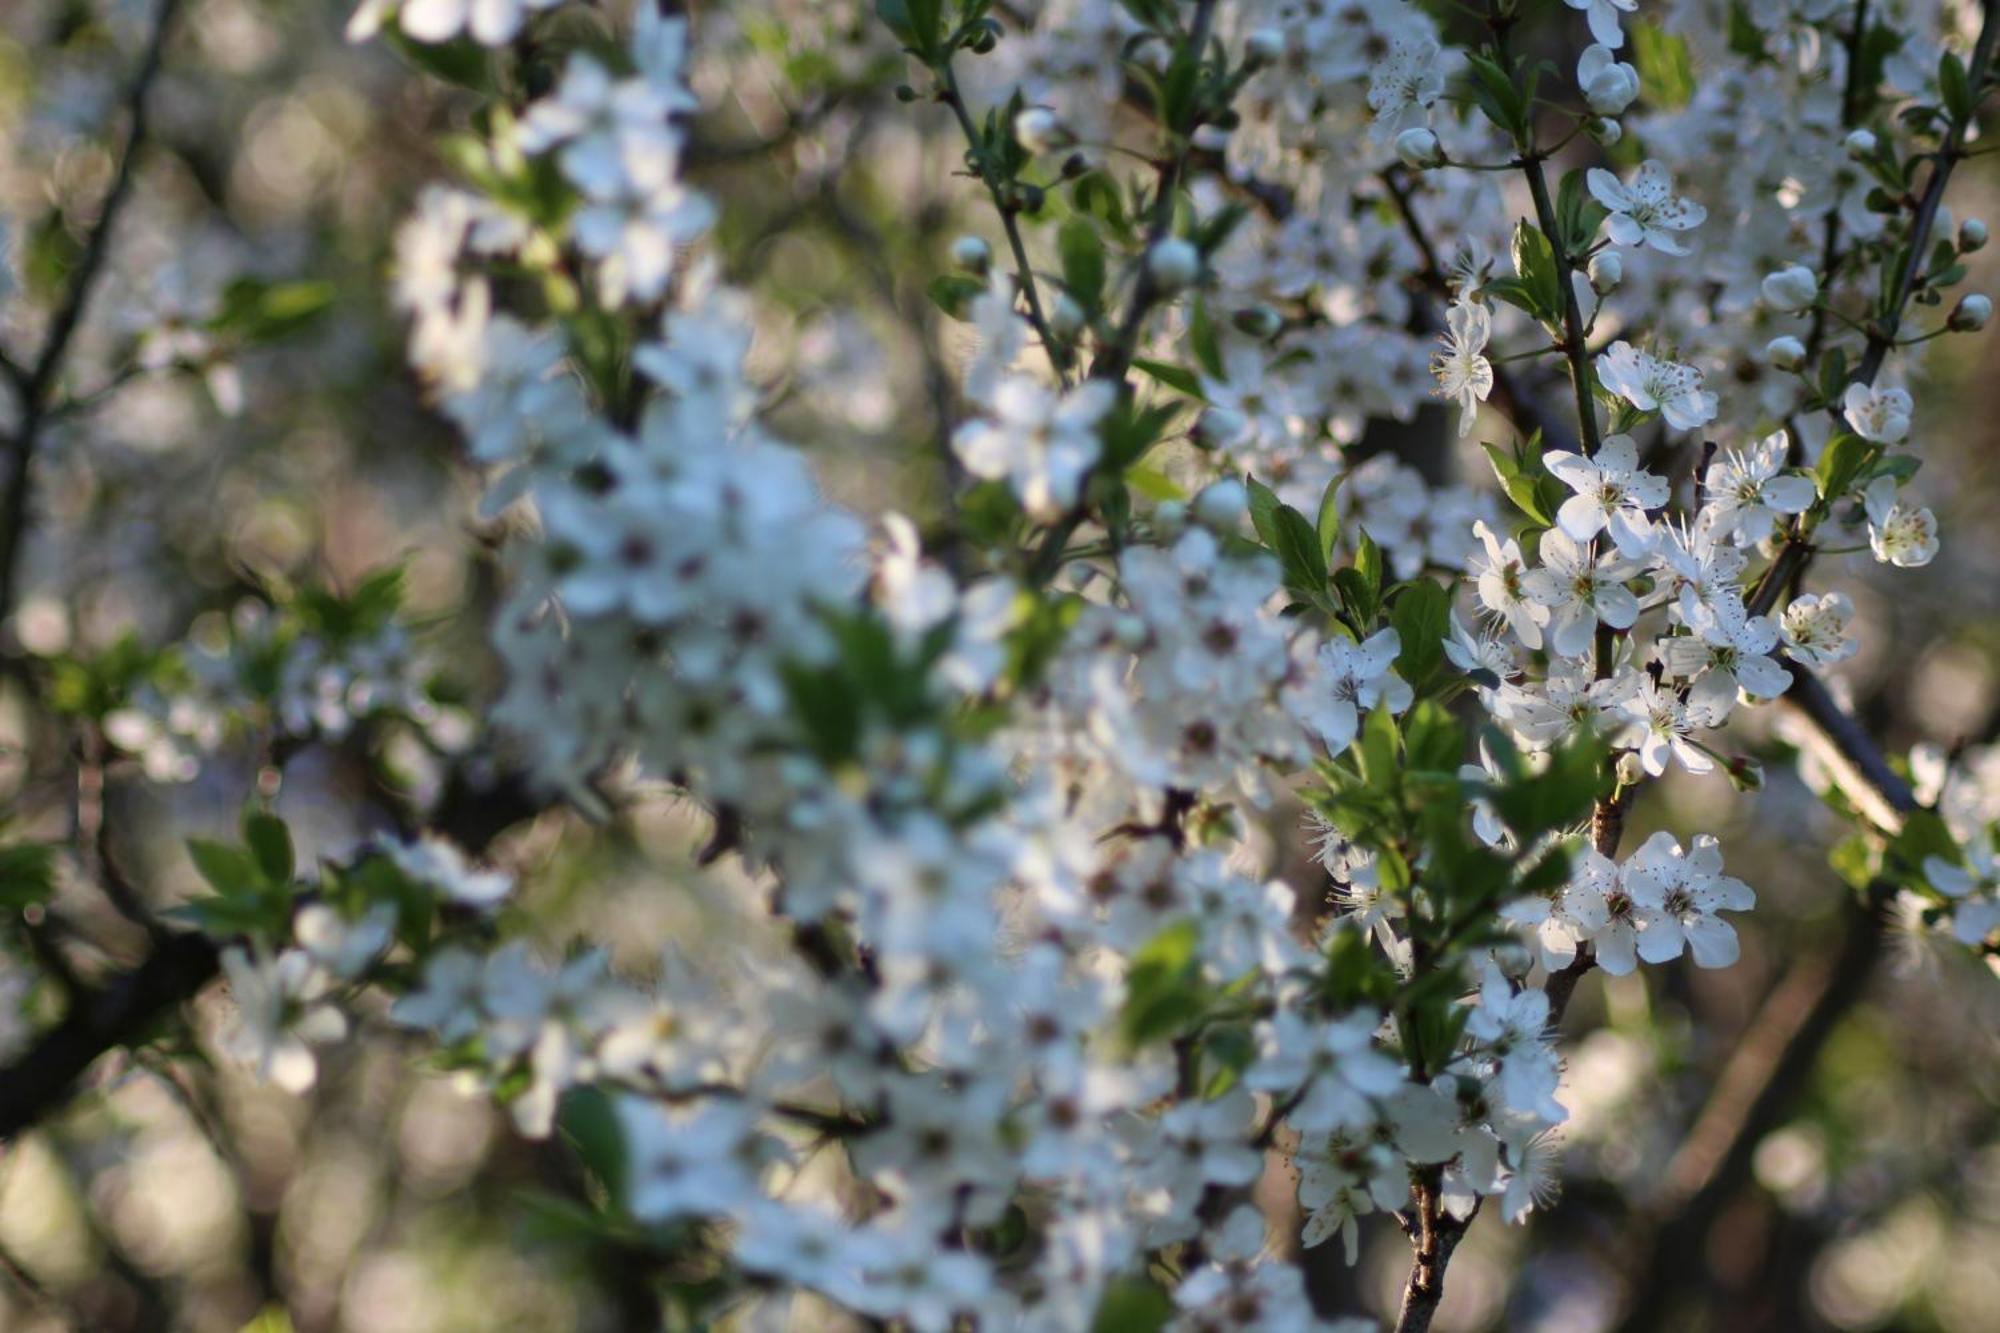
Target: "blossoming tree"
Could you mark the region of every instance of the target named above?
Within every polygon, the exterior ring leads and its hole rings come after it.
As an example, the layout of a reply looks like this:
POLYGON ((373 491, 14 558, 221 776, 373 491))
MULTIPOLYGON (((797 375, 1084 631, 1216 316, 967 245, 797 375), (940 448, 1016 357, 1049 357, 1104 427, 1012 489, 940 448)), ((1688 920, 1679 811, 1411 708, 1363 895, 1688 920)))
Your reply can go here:
MULTIPOLYGON (((20 285, 6 297, 0 607, 24 770, 0 865, 8 923, 0 1134, 25 1136, 131 1069, 174 1086, 210 1053, 295 1096, 357 1047, 453 1072, 562 1163, 548 1224, 617 1258, 629 1327, 785 1318, 909 1330, 1371 1328, 1366 1299, 1330 1277, 1383 1217, 1407 1239, 1394 1328, 1430 1327, 1467 1232, 1558 1208, 1565 1131, 1587 1079, 1563 1058, 1563 1018, 1585 977, 1733 967, 1755 894, 1712 829, 1793 759, 1844 831, 1816 893, 1847 921, 1845 944, 1763 1063, 1735 1064, 1632 1233, 1646 1255, 1605 1318, 1670 1319, 1659 1277, 1699 1242, 1896 920, 1970 958, 2000 952, 2000 764, 1986 747, 1897 753, 1842 700, 1858 563, 1924 580, 1940 525, 1909 488, 1940 421, 1909 393, 1921 344, 1982 329, 1991 302, 1959 289, 1987 228, 1947 207, 1993 81, 1989 8, 1967 4, 1306 0, 878 0, 870 13, 488 0, 364 0, 346 36, 390 48, 445 107, 381 268, 416 384, 454 433, 491 584, 444 629, 418 623, 394 563, 344 584, 257 580, 177 631, 74 642, 61 497, 90 466, 64 455, 122 393, 199 382, 213 411, 240 411, 264 360, 349 294, 272 268, 173 296, 119 242, 174 64, 234 7, 159 0, 116 9, 90 59, 121 82, 117 113, 70 135, 96 154, 82 214, 11 189, 20 285), (768 287, 705 174, 746 159, 818 199, 923 346, 923 495, 826 447, 826 415, 904 393, 883 358, 809 386, 769 341, 768 287), (691 863, 734 875, 652 966, 632 966, 611 919, 558 938, 528 905, 549 862, 495 842, 527 822, 607 840, 638 810, 679 803, 706 821, 691 863), (129 868, 106 784, 231 786, 232 827, 183 830, 199 890, 175 901, 129 868), (857 123, 902 142, 906 194, 939 198, 953 235, 871 236, 838 190, 868 166, 857 123), (342 834, 300 814, 301 769, 338 752, 367 774, 342 834), (711 131, 750 62, 782 73, 750 142, 711 131), (1714 823, 1681 827, 1655 789, 1696 783, 1714 823)), ((76 145, 55 132, 17 168, 58 197, 76 145)), ((805 223, 771 209, 766 245, 805 223)))

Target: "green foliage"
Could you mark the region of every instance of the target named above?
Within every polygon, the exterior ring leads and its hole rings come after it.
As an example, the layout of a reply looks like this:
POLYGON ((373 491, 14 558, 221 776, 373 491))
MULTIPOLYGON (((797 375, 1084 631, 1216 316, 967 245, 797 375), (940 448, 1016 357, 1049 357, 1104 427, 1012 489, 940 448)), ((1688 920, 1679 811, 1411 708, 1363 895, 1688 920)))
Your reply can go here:
POLYGON ((49 901, 55 890, 55 847, 48 843, 22 842, 0 846, 0 910, 14 912, 49 901))
POLYGON ((1815 475, 1821 499, 1829 503, 1836 501, 1848 492, 1871 463, 1879 449, 1877 444, 1850 433, 1841 433, 1829 442, 1822 454, 1815 475))
POLYGON ((1301 602, 1332 615, 1336 611, 1327 591, 1329 579, 1327 550, 1319 530, 1297 510, 1282 503, 1272 490, 1251 477, 1245 477, 1252 523, 1262 544, 1279 560, 1286 588, 1301 602))
POLYGON ((1118 1278, 1107 1286, 1091 1325, 1091 1333, 1155 1333, 1165 1326, 1173 1311, 1172 1303, 1164 1290, 1157 1284, 1143 1277, 1118 1278))
POLYGON ((1070 295, 1088 313, 1093 314, 1102 309, 1106 276, 1105 254, 1099 229, 1084 217, 1073 217, 1063 223, 1058 233, 1058 248, 1061 259, 1064 284, 1070 295))
POLYGON ((1609 212, 1588 193, 1584 170, 1578 169, 1565 173, 1559 184, 1555 206, 1559 233, 1556 242, 1575 267, 1578 257, 1587 253, 1609 212))
MULTIPOLYGON (((1696 83, 1689 47, 1685 38, 1648 21, 1637 20, 1627 23, 1626 29, 1631 45, 1631 60, 1640 77, 1641 95, 1648 105, 1661 110, 1674 110, 1686 106, 1692 99, 1696 83)), ((1760 38, 1756 44, 1761 52, 1760 38)))
POLYGON ((206 323, 209 331, 249 345, 270 342, 298 333, 330 310, 337 295, 333 283, 325 281, 270 282, 250 277, 236 278, 223 289, 218 312, 206 323))
POLYGON ((1397 631, 1400 643, 1397 671, 1413 688, 1421 690, 1445 659, 1443 640, 1449 632, 1452 599, 1445 588, 1427 578, 1419 578, 1402 587, 1391 605, 1390 622, 1397 631))
POLYGON ((1529 142, 1532 132, 1533 75, 1523 84, 1517 82, 1515 74, 1486 52, 1469 52, 1466 61, 1470 84, 1469 92, 1473 102, 1487 119, 1517 144, 1529 142))
POLYGON ((1192 920, 1182 920, 1164 930, 1136 952, 1127 978, 1127 994, 1119 1019, 1120 1034, 1128 1045, 1135 1048, 1172 1037, 1201 1015, 1208 1005, 1208 989, 1201 977, 1199 954, 1199 926, 1192 920))
POLYGON ((254 935, 272 939, 283 938, 288 930, 294 901, 291 838, 283 823, 271 815, 249 810, 242 821, 242 846, 203 838, 188 838, 186 847, 196 869, 211 890, 210 896, 199 898, 170 914, 190 921, 208 933, 221 936, 254 935))
POLYGON ((1538 529, 1553 527, 1554 517, 1567 493, 1560 482, 1546 471, 1542 461, 1542 444, 1537 432, 1508 451, 1492 443, 1481 443, 1504 492, 1522 514, 1538 529))
POLYGON ((127 705, 140 686, 163 679, 173 669, 174 659, 166 651, 145 646, 134 633, 128 632, 94 655, 62 655, 48 660, 49 681, 45 696, 50 707, 59 714, 101 722, 108 713, 127 705))
POLYGON ((1907 813, 1902 829, 1887 847, 1883 868, 1901 883, 1912 887, 1929 886, 1924 873, 1924 862, 1932 856, 1953 865, 1962 865, 1963 854, 1941 817, 1932 809, 1918 809, 1907 813))

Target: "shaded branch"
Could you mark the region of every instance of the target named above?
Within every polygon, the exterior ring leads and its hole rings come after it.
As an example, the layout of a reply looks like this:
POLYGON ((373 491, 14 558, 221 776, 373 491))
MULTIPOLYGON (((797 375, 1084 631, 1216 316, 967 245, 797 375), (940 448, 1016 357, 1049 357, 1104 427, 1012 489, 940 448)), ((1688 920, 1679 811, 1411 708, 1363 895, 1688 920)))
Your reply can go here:
POLYGON ((129 126, 126 142, 97 220, 35 363, 24 378, 14 371, 22 401, 20 422, 11 441, 4 496, 0 496, 0 624, 13 613, 17 570, 23 548, 32 492, 33 462, 63 363, 109 253, 112 234, 135 181, 137 160, 146 140, 148 94, 161 68, 165 47, 181 0, 160 0, 153 28, 126 98, 129 126))

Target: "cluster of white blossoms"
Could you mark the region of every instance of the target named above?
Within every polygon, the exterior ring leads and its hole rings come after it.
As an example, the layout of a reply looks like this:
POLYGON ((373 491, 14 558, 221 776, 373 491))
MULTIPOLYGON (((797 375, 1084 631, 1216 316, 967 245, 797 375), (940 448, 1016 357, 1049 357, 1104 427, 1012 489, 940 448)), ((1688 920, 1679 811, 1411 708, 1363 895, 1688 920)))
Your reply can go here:
POLYGON ((204 624, 180 653, 164 657, 123 704, 104 715, 102 732, 108 744, 138 759, 149 781, 188 782, 224 744, 250 735, 268 747, 299 746, 316 739, 337 743, 361 723, 394 720, 410 725, 442 753, 462 745, 468 729, 462 714, 440 705, 428 688, 436 667, 394 615, 399 603, 398 576, 394 571, 343 597, 321 590, 305 590, 276 605, 256 598, 238 602, 226 619, 204 624))
MULTIPOLYGON (((1619 860, 1621 812, 1647 777, 1716 769, 1726 720, 1853 652, 1848 599, 1795 585, 1826 525, 1860 523, 1881 562, 1920 566, 1937 550, 1933 515, 1904 498, 1911 402, 1866 373, 1746 395, 1721 371, 1843 283, 1787 275, 1805 225, 1852 212, 1836 172, 1771 197, 1689 197, 1693 137, 1729 107, 1818 84, 1732 53, 1680 114, 1635 118, 1646 151, 1635 174, 1576 168, 1550 191, 1530 107, 1503 52, 1450 49, 1424 12, 1391 1, 1060 5, 1001 37, 980 6, 909 2, 882 16, 956 126, 1014 252, 1059 184, 1068 191, 1051 265, 1002 266, 988 241, 961 241, 940 304, 973 326, 962 417, 943 445, 1007 537, 923 537, 907 517, 856 515, 822 498, 807 460, 760 421, 746 302, 698 247, 717 210, 684 176, 687 25, 640 4, 622 41, 569 51, 550 93, 489 114, 455 185, 429 189, 396 241, 395 301, 410 319, 410 356, 513 519, 508 591, 492 632, 508 681, 494 720, 527 745, 540 778, 588 809, 620 760, 700 800, 744 867, 740 957, 674 956, 646 982, 615 975, 601 949, 552 959, 490 916, 510 887, 441 844, 390 845, 344 869, 281 933, 225 955, 241 1014, 228 1047, 285 1087, 312 1081, 316 1047, 350 1032, 353 989, 401 984, 389 1015, 480 1073, 532 1136, 590 1096, 611 1097, 626 1144, 614 1205, 642 1223, 691 1222, 745 1306, 807 1289, 866 1317, 919 1330, 1088 1328, 1118 1289, 1173 1252, 1173 1328, 1329 1328, 1248 1200, 1276 1159, 1295 1166, 1307 1245, 1356 1234, 1369 1211, 1468 1220, 1485 1200, 1513 1221, 1550 1198, 1564 1108, 1554 1026, 1578 968, 1735 961, 1733 913, 1753 905, 1712 837, 1659 833, 1619 860), (1429 483, 1374 432, 1416 422, 1434 379, 1493 460, 1502 488, 1429 483), (1314 809, 1335 912, 1277 877, 1254 818, 1297 794, 1314 809), (1173 131, 1150 201, 1074 145, 1155 139, 1173 131), (375 876, 454 905, 430 931, 375 876), (1132 69, 1157 90, 1136 130, 1115 110, 1132 69), (1447 702, 1464 692, 1481 704, 1481 762, 1447 702), (1699 245, 1704 218, 1745 225, 1743 245, 1699 245), (1519 172, 1536 211, 1518 216, 1499 178, 1519 172), (1568 385, 1502 372, 1537 356, 1568 385), (1575 413, 1514 419, 1572 394, 1575 413)), ((1636 5, 1591 0, 1577 117, 1609 145, 1641 90, 1620 26, 1636 5)), ((1994 928, 1993 822, 1959 782, 1958 853, 1924 872, 1969 941, 1994 928)), ((502 45, 539 5, 366 4, 357 24, 502 45)), ((301 716, 352 685, 308 657, 301 716)), ((1834 22, 1786 13, 1768 40, 1834 22)))

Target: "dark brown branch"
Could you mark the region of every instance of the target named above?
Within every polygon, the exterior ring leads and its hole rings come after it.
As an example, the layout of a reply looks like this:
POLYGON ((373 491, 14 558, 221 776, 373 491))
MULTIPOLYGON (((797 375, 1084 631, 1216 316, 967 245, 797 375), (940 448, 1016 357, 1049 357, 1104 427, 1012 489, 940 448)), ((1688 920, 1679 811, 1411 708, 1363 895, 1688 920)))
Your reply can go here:
MULTIPOLYGON (((80 1078, 102 1054, 145 1040, 154 1028, 202 990, 219 972, 220 950, 216 942, 199 934, 158 932, 151 954, 132 970, 115 975, 98 986, 73 993, 63 1019, 44 1032, 20 1058, 0 1072, 0 1143, 38 1124, 68 1103, 80 1078)), ((507 772, 482 783, 462 772, 454 772, 428 826, 477 855, 503 831, 548 806, 522 776, 507 772)))
POLYGON ((4 495, 0 495, 0 625, 8 620, 14 608, 16 582, 31 503, 34 459, 68 349, 85 312, 109 251, 115 226, 135 182, 137 161, 146 141, 148 95, 162 65, 165 48, 181 0, 160 0, 153 29, 126 98, 129 126, 126 143, 96 223, 34 365, 18 385, 22 401, 20 422, 11 441, 4 495))
POLYGON ((1628 1272, 1635 1274, 1625 1304, 1625 1330, 1677 1328, 1675 1298, 1703 1268, 1702 1253, 1710 1228, 1749 1180, 1754 1152, 1766 1136, 1781 1125, 1810 1078, 1833 1032, 1864 995, 1886 945, 1890 885, 1877 881, 1860 899, 1847 899, 1841 938, 1832 949, 1815 952, 1794 963, 1760 1008, 1720 1074, 1707 1101, 1666 1168, 1662 1193, 1647 1212, 1628 1272))

